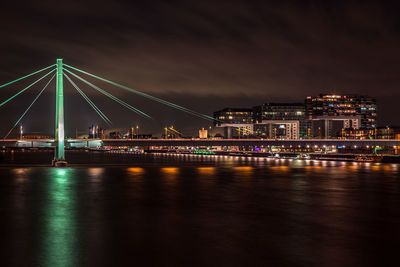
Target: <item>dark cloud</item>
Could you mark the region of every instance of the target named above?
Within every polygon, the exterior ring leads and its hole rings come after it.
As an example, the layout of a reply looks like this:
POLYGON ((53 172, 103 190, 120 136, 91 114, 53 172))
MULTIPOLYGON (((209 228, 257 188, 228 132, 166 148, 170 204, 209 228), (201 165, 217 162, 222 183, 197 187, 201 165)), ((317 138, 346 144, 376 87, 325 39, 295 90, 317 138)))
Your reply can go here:
MULTIPOLYGON (((142 91, 164 97, 173 102, 210 114, 215 110, 227 106, 243 106, 278 100, 302 101, 306 95, 324 92, 368 94, 379 98, 380 124, 400 124, 400 120, 393 112, 400 94, 398 89, 399 79, 398 73, 400 58, 398 51, 400 45, 397 14, 398 6, 380 1, 242 1, 70 1, 56 4, 52 1, 31 1, 23 5, 19 2, 1 7, 0 26, 2 35, 0 45, 0 81, 5 82, 54 62, 56 58, 63 57, 66 63, 121 82, 142 91)), ((163 109, 118 90, 112 89, 114 93, 142 107, 159 120, 159 124, 172 123, 186 125, 186 115, 163 109)), ((104 102, 92 92, 88 91, 102 105, 117 117, 116 128, 140 119, 104 102)), ((97 117, 79 100, 71 98, 73 104, 78 103, 88 114, 75 120, 71 110, 71 132, 76 127, 83 128, 97 117)), ((160 127, 154 122, 140 121, 150 132, 160 127)), ((0 115, 7 118, 10 111, 21 106, 1 107, 0 115)), ((209 123, 193 118, 193 127, 209 123)), ((37 121, 37 129, 52 129, 37 121)), ((2 128, 11 121, 2 120, 2 128)), ((20 97, 29 104, 29 98, 20 97)), ((8 89, 2 89, 6 96, 8 89)))

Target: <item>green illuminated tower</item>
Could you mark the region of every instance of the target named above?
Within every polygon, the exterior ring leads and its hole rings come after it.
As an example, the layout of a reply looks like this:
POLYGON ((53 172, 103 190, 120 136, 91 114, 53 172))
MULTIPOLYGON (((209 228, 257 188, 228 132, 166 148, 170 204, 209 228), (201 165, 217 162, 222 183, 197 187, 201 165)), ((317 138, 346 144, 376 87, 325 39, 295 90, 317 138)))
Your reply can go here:
POLYGON ((55 155, 53 163, 56 166, 65 166, 66 164, 65 159, 64 142, 64 110, 63 87, 63 63, 62 59, 57 59, 57 65, 56 63, 57 68, 56 79, 56 103, 55 126, 55 155))

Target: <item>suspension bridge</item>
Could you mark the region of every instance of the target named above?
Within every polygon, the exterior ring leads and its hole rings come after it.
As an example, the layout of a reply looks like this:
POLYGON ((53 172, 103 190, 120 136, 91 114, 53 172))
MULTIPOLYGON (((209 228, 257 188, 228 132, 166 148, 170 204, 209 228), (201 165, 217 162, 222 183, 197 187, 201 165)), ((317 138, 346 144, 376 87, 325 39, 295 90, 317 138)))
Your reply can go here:
POLYGON ((269 146, 296 147, 325 147, 330 146, 340 147, 392 147, 396 148, 400 147, 400 140, 367 140, 319 139, 289 140, 247 139, 222 139, 218 140, 204 139, 164 139, 136 140, 124 139, 118 140, 114 139, 94 140, 70 139, 65 139, 64 102, 64 83, 63 79, 65 78, 79 94, 106 124, 111 125, 112 121, 77 84, 76 80, 95 90, 104 96, 115 102, 139 116, 148 119, 153 119, 150 115, 126 102, 84 78, 81 76, 87 76, 93 78, 97 81, 111 85, 129 92, 200 118, 211 121, 217 120, 212 117, 190 109, 153 96, 72 66, 63 63, 63 59, 57 59, 56 63, 10 82, 0 85, 0 89, 12 85, 37 74, 41 73, 45 74, 7 99, 0 103, 0 107, 5 105, 43 80, 45 85, 39 92, 0 142, 0 146, 5 147, 20 147, 21 143, 27 147, 55 147, 53 162, 53 166, 66 166, 67 164, 65 157, 65 147, 71 147, 75 144, 80 144, 86 147, 103 145, 106 146, 138 146, 142 147, 159 146, 181 147, 198 146, 206 147, 215 146, 220 146, 265 147, 269 146), (54 139, 42 140, 25 140, 7 139, 11 133, 18 125, 48 87, 55 78, 55 87, 56 96, 55 115, 54 139))
POLYGON ((75 67, 63 63, 63 59, 57 59, 56 64, 44 68, 7 83, 0 86, 2 88, 13 84, 37 74, 45 72, 43 76, 33 82, 6 100, 0 103, 0 108, 43 80, 50 77, 45 85, 15 123, 10 130, 4 137, 2 143, 10 142, 7 138, 16 126, 17 126, 54 79, 56 79, 56 87, 55 85, 56 95, 55 122, 55 139, 48 142, 54 142, 55 152, 53 162, 53 166, 66 166, 67 164, 65 157, 65 143, 64 98, 64 77, 73 86, 82 97, 106 124, 111 125, 112 123, 110 119, 71 78, 72 77, 78 80, 117 103, 140 116, 152 120, 151 116, 108 92, 77 74, 78 73, 82 74, 140 96, 203 119, 210 120, 215 120, 213 117, 203 114, 179 105, 170 102, 131 88, 121 84, 101 77, 75 67))

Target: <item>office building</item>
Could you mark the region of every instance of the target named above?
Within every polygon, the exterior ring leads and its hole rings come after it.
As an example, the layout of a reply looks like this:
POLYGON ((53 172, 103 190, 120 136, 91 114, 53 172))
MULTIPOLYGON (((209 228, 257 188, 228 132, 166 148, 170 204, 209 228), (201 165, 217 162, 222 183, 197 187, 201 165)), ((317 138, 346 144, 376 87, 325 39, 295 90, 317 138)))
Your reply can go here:
POLYGON ((376 100, 368 96, 356 95, 322 94, 318 96, 308 96, 306 99, 306 118, 312 122, 312 133, 314 137, 324 138, 341 137, 343 129, 365 129, 367 130, 376 128, 377 108, 376 100))
POLYGON ((224 138, 245 138, 253 136, 253 110, 249 108, 226 108, 219 111, 214 112, 214 118, 217 120, 213 122, 215 126, 224 129, 224 138))
POLYGON ((254 131, 257 135, 265 138, 284 139, 296 139, 309 137, 311 132, 311 126, 306 119, 305 105, 302 103, 267 103, 253 108, 254 127, 254 131))

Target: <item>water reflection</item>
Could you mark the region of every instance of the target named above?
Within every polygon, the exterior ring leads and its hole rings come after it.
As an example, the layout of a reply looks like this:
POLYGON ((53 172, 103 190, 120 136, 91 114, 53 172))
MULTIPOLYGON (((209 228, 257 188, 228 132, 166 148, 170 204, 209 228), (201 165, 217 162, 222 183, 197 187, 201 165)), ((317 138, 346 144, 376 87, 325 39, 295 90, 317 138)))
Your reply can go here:
POLYGON ((26 168, 19 168, 17 169, 13 169, 12 171, 15 175, 15 181, 18 183, 23 183, 27 181, 27 178, 29 174, 30 169, 26 168))
POLYGON ((126 169, 128 176, 129 183, 128 186, 130 190, 130 196, 134 199, 140 199, 143 197, 144 193, 145 179, 144 180, 145 174, 145 169, 144 169, 140 167, 131 167, 126 169))
POLYGON ((42 239, 41 250, 40 266, 78 266, 78 241, 76 221, 77 217, 76 207, 77 203, 76 195, 72 187, 74 180, 74 170, 70 169, 48 169, 46 180, 47 186, 46 191, 47 197, 43 207, 44 211, 43 225, 44 231, 42 239))
POLYGON ((163 167, 165 168, 161 168, 161 171, 168 177, 172 178, 176 177, 177 173, 178 175, 179 169, 180 168, 174 167, 163 167))
POLYGON ((127 170, 129 174, 135 176, 140 175, 144 173, 144 169, 140 167, 130 167, 132 168, 128 168, 127 170))
POLYGON ((290 170, 289 166, 285 165, 277 165, 279 166, 274 166, 268 167, 272 170, 278 172, 289 172, 290 170))
POLYGON ((212 175, 215 174, 216 168, 214 167, 198 167, 197 169, 199 173, 204 175, 204 174, 208 175, 212 175))
POLYGON ((235 176, 240 178, 241 177, 249 177, 253 174, 254 168, 255 167, 249 166, 238 166, 233 168, 235 176))
MULTIPOLYGON (((396 203, 400 203, 399 164, 387 164, 314 161, 256 158, 251 159, 228 157, 211 157, 214 161, 199 161, 207 156, 172 156, 168 158, 130 163, 131 168, 89 168, 67 169, 31 168, 7 169, 2 174, 3 197, 0 206, 4 213, 3 242, 10 253, 12 261, 20 264, 2 264, 2 266, 120 266, 128 265, 177 266, 205 266, 210 265, 233 266, 314 266, 367 266, 371 260, 396 259, 396 237, 400 212, 396 203), (373 251, 367 260, 364 256, 364 251, 373 251)), ((391 264, 374 264, 379 267, 391 264)))
POLYGON ((91 177, 97 179, 101 177, 104 172, 104 169, 102 168, 89 168, 88 170, 90 178, 91 177))

